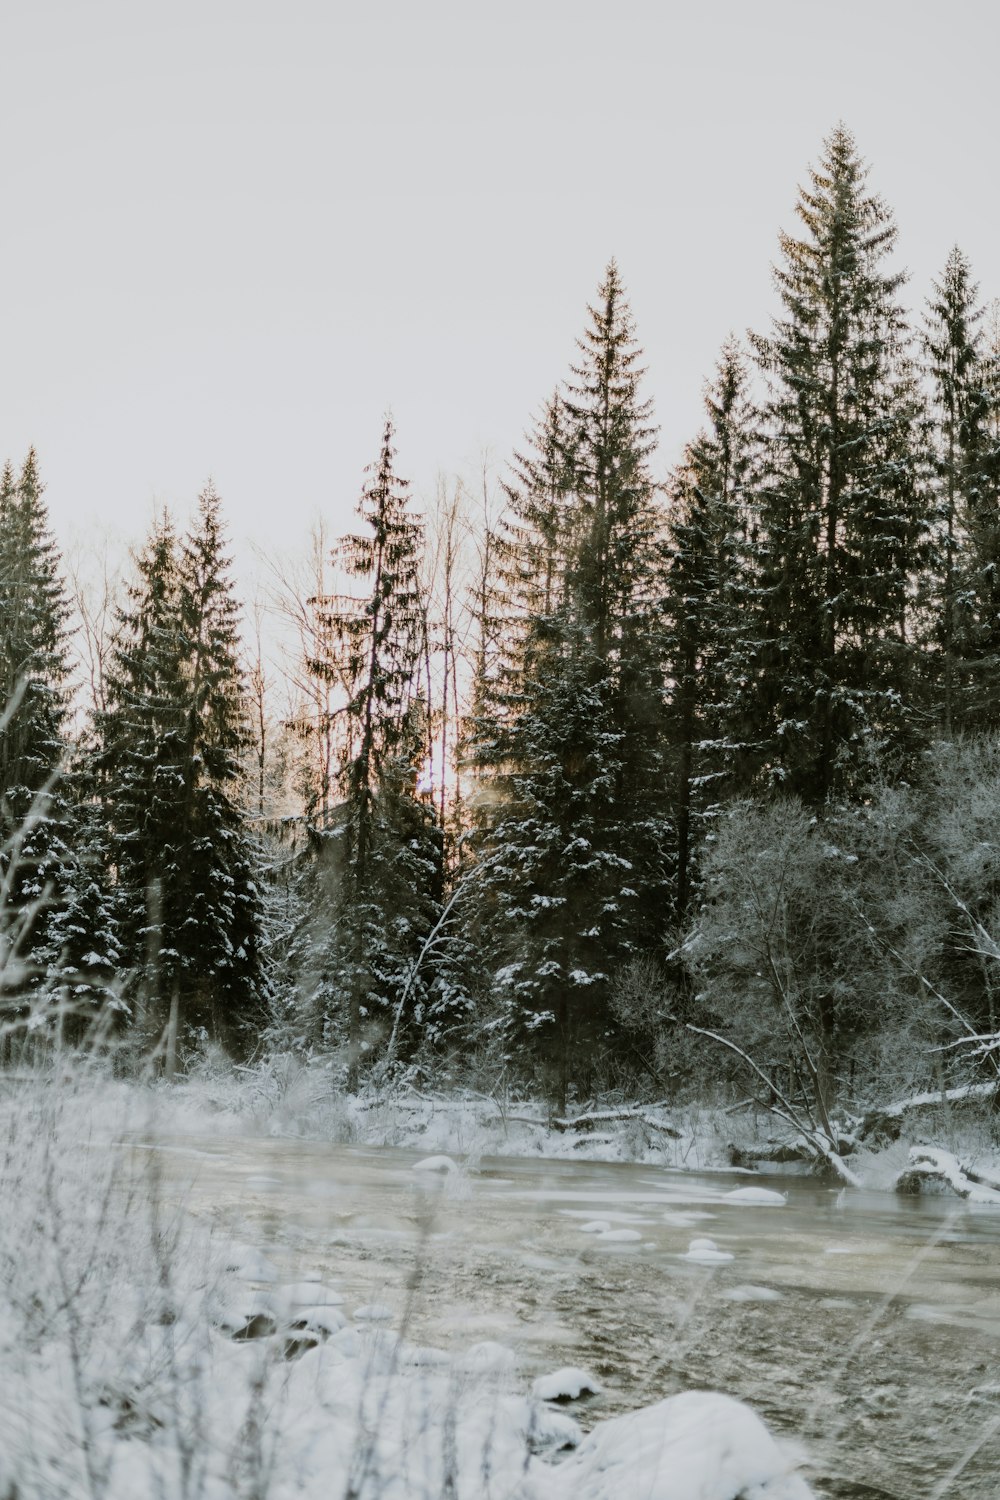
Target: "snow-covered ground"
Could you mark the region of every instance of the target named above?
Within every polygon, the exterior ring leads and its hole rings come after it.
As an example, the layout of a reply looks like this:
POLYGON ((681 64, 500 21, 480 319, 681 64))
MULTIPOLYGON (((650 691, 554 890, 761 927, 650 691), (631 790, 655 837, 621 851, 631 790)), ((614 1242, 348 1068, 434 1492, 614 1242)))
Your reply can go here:
POLYGON ((482 1343, 450 1352, 411 1345, 382 1306, 353 1307, 332 1280, 286 1280, 257 1245, 220 1237, 163 1193, 162 1153, 114 1149, 126 1134, 192 1123, 204 1105, 176 1094, 155 1098, 107 1079, 37 1082, 0 1078, 0 1202, 0 1494, 23 1500, 98 1500, 347 1497, 357 1500, 486 1500, 618 1500, 809 1500, 794 1455, 782 1448, 748 1407, 724 1395, 694 1391, 597 1424, 586 1438, 571 1414, 545 1397, 572 1402, 597 1384, 582 1371, 556 1371, 531 1392, 507 1346, 482 1343))

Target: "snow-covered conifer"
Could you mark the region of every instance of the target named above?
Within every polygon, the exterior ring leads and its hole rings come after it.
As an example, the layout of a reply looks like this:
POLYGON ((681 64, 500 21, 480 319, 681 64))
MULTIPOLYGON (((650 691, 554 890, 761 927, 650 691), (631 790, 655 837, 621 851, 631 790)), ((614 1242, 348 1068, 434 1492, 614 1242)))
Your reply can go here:
MULTIPOLYGON (((375 1057, 379 1034, 388 1032, 393 1014, 439 908, 442 875, 440 834, 429 802, 418 789, 426 758, 426 705, 419 694, 419 671, 424 642, 425 616, 419 578, 423 526, 409 511, 409 484, 396 474, 392 422, 386 420, 378 461, 372 466, 357 509, 365 530, 342 539, 335 554, 351 585, 349 593, 313 601, 323 627, 317 635, 329 643, 329 655, 310 663, 313 671, 332 680, 343 693, 341 750, 337 779, 341 799, 318 834, 321 862, 329 870, 310 929, 322 922, 322 973, 312 993, 299 1000, 311 1013, 311 1030, 316 1041, 348 1041, 352 1082, 358 1077, 363 1051, 375 1057)), ((408 995, 413 1014, 422 1015, 433 1001, 432 975, 424 973, 408 995)))
POLYGON ((927 533, 921 490, 921 405, 908 355, 908 329, 897 297, 904 277, 886 266, 897 235, 890 211, 867 187, 867 171, 848 130, 836 127, 796 204, 802 237, 782 234, 775 278, 782 306, 770 336, 753 340, 770 389, 766 410, 767 464, 760 491, 760 526, 755 558, 761 608, 756 630, 755 694, 759 707, 764 771, 771 780, 815 803, 863 779, 869 757, 900 764, 912 747, 914 650, 910 640, 913 582, 927 533))
POLYGON ((479 766, 487 784, 480 789, 478 845, 484 868, 478 884, 480 928, 500 975, 499 990, 513 1032, 526 1039, 561 1102, 570 1081, 590 1068, 593 1049, 609 1027, 608 994, 615 965, 637 951, 656 946, 664 924, 669 829, 665 734, 662 523, 649 466, 654 439, 650 404, 640 396, 641 357, 619 273, 612 261, 599 290, 571 377, 535 427, 528 453, 516 459, 508 495, 511 508, 502 548, 507 591, 502 662, 489 708, 477 725, 479 766))
POLYGON ((196 523, 181 544, 168 517, 158 520, 136 564, 136 578, 121 609, 107 677, 107 710, 98 718, 98 765, 109 833, 108 860, 114 878, 123 961, 135 975, 138 1000, 151 1011, 148 1021, 157 1028, 169 1015, 168 1062, 180 1027, 203 1027, 230 1043, 247 1042, 260 999, 259 898, 254 875, 255 857, 239 801, 240 755, 246 736, 244 693, 238 658, 237 605, 232 593, 217 495, 210 485, 200 497, 196 523))
POLYGON ((739 777, 749 751, 743 740, 747 675, 745 631, 752 612, 747 553, 752 523, 753 486, 759 446, 745 358, 737 342, 730 338, 723 347, 713 380, 705 390, 707 425, 687 449, 670 482, 668 523, 670 555, 666 601, 669 626, 670 738, 675 760, 674 775, 677 860, 676 909, 682 919, 688 905, 699 829, 710 808, 739 788, 739 777))

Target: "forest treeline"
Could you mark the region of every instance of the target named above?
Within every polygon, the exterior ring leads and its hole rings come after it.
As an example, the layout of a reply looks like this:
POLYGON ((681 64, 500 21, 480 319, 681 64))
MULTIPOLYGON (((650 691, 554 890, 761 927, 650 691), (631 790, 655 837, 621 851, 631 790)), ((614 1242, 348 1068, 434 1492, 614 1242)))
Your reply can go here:
POLYGON ((962 250, 952 250, 918 320, 908 322, 891 259, 897 232, 847 129, 833 131, 798 197, 796 232, 781 235, 775 277, 780 309, 768 333, 726 341, 705 391, 704 424, 664 479, 636 330, 616 263, 606 269, 570 367, 509 464, 499 506, 449 488, 420 516, 398 471, 391 421, 363 486, 357 531, 320 559, 314 587, 284 592, 302 640, 282 712, 241 629, 218 495, 207 487, 187 533, 158 518, 93 655, 86 712, 70 665, 71 604, 46 516, 35 453, 0 481, 0 790, 3 796, 3 994, 9 1035, 76 1037, 93 1024, 128 1050, 161 1055, 168 1070, 210 1038, 240 1056, 279 1046, 328 1057, 349 1086, 411 1070, 542 1088, 557 1105, 608 1087, 672 1099, 722 1076, 789 1103, 836 1140, 836 1112, 901 1088, 955 1086, 1000 1075, 997 963, 1000 947, 1000 347, 962 250))

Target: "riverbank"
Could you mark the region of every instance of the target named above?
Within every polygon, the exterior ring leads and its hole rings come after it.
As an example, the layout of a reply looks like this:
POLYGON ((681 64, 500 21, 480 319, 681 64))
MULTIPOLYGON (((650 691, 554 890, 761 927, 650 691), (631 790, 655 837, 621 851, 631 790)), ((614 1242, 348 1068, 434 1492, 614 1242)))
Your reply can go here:
POLYGON ((820 1170, 842 1185, 880 1191, 952 1192, 1000 1207, 1000 1147, 988 1102, 923 1095, 886 1104, 870 1113, 880 1129, 846 1136, 851 1148, 839 1172, 832 1171, 797 1134, 752 1100, 676 1105, 606 1100, 588 1104, 559 1119, 540 1101, 457 1088, 448 1092, 406 1087, 345 1094, 323 1066, 304 1064, 286 1054, 249 1069, 221 1068, 196 1072, 174 1087, 175 1110, 189 1111, 193 1125, 210 1113, 224 1129, 250 1129, 268 1135, 380 1147, 399 1147, 459 1158, 472 1169, 485 1156, 636 1163, 695 1172, 736 1170, 799 1173, 820 1170))

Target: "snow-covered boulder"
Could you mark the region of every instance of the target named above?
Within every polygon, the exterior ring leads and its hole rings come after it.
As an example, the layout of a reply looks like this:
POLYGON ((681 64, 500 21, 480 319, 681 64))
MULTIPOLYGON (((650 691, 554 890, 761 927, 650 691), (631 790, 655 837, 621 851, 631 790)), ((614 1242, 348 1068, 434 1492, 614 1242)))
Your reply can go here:
POLYGON ((564 1367, 552 1373, 537 1378, 532 1384, 532 1393, 537 1399, 545 1401, 567 1401, 579 1399, 583 1395, 601 1393, 602 1388, 595 1378, 586 1370, 574 1367, 564 1367))
POLYGON ((696 1237, 690 1241, 688 1251, 680 1257, 691 1263, 705 1265, 716 1265, 732 1261, 734 1257, 732 1253, 720 1249, 713 1239, 705 1237, 696 1237))
POLYGON ((511 1372, 517 1367, 517 1356, 510 1347, 496 1341, 488 1340, 471 1345, 455 1362, 459 1368, 469 1373, 511 1372))
POLYGON ((277 1281, 278 1273, 275 1267, 260 1250, 254 1247, 235 1244, 230 1246, 223 1259, 223 1270, 235 1274, 243 1280, 261 1283, 271 1283, 277 1281))
POLYGON ((600 1423, 553 1473, 552 1500, 680 1500, 812 1500, 812 1492, 759 1417, 747 1406, 731 1397, 711 1392, 685 1392, 647 1408, 600 1423))
POLYGON ((953 1154, 942 1149, 923 1146, 915 1146, 910 1149, 908 1166, 896 1177, 895 1190, 901 1193, 917 1193, 928 1183, 945 1186, 971 1202, 1000 1206, 1000 1191, 981 1180, 981 1174, 969 1174, 953 1154))
POLYGON ((354 1314, 354 1321, 374 1324, 391 1322, 393 1318, 393 1310, 384 1303, 370 1303, 356 1308, 354 1314))
POLYGON ((317 1281, 303 1281, 283 1286, 274 1294, 277 1302, 290 1309, 322 1307, 340 1307, 347 1301, 343 1294, 317 1281))
POLYGON ((782 1207, 787 1205, 787 1195, 763 1187, 749 1186, 732 1190, 724 1195, 725 1201, 754 1206, 769 1206, 782 1207))

